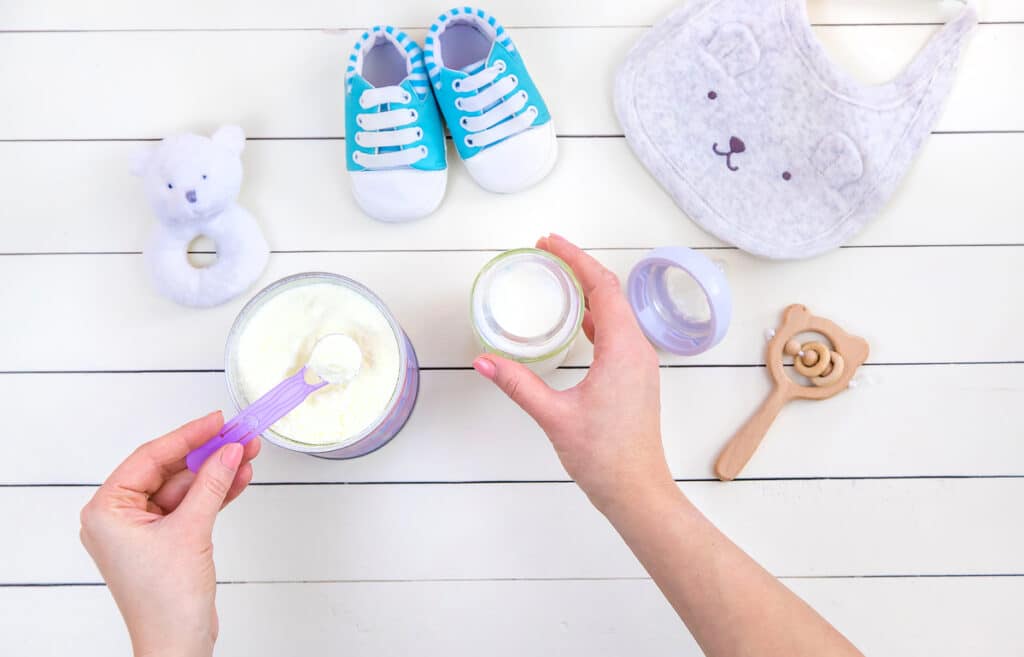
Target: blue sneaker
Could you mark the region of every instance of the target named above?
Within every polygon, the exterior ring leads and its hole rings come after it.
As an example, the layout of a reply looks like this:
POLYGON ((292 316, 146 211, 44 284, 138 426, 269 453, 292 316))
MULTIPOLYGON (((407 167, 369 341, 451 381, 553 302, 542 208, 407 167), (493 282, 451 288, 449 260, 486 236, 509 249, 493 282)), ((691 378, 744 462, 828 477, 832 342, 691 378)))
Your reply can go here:
POLYGON ((551 118, 543 99, 533 83, 521 57, 505 30, 495 18, 482 10, 469 7, 453 8, 440 16, 430 28, 425 43, 425 58, 434 92, 458 151, 471 175, 481 187, 494 192, 516 192, 536 184, 550 172, 557 157, 557 142, 551 118))
POLYGON ((382 221, 405 221, 429 215, 438 207, 445 193, 447 178, 446 146, 441 118, 429 84, 421 50, 405 33, 391 26, 375 26, 363 34, 353 47, 346 75, 345 115, 346 123, 346 161, 356 202, 369 216, 382 221))

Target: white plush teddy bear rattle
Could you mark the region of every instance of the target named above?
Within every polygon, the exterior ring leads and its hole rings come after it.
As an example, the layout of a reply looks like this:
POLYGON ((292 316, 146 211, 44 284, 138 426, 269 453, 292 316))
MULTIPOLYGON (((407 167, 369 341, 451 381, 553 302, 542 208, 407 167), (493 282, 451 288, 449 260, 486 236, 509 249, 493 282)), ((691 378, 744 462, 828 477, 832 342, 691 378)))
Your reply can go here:
POLYGON ((142 178, 148 200, 159 221, 144 254, 154 285, 161 294, 183 305, 201 307, 219 305, 245 291, 260 277, 268 261, 269 249, 260 228, 250 213, 236 203, 242 180, 241 154, 246 140, 242 129, 236 126, 223 126, 209 138, 193 134, 173 135, 138 153, 132 165, 132 173, 142 178), (206 267, 195 267, 188 260, 188 246, 198 236, 205 236, 215 242, 217 261, 206 267))

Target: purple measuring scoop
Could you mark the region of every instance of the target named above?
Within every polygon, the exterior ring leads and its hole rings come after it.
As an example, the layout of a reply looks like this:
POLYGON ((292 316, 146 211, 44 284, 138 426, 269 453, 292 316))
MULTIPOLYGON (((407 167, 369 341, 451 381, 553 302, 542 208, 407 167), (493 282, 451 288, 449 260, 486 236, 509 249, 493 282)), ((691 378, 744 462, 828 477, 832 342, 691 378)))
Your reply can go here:
POLYGON ((190 452, 186 458, 186 463, 191 472, 197 472, 206 459, 223 446, 233 442, 238 442, 245 445, 302 403, 310 394, 329 384, 325 379, 315 384, 308 383, 305 378, 308 367, 304 367, 295 374, 284 380, 224 425, 220 432, 203 445, 190 452))
POLYGON ((310 361, 295 374, 287 378, 242 411, 224 426, 218 434, 204 444, 187 455, 186 464, 191 471, 197 472, 206 459, 224 445, 235 442, 245 445, 254 437, 260 435, 275 423, 298 406, 312 393, 331 383, 347 384, 358 375, 362 360, 362 355, 356 342, 345 334, 326 334, 317 340, 310 355, 310 361), (306 382, 305 376, 308 370, 313 370, 318 380, 316 384, 306 382), (350 367, 345 368, 346 357, 350 367))

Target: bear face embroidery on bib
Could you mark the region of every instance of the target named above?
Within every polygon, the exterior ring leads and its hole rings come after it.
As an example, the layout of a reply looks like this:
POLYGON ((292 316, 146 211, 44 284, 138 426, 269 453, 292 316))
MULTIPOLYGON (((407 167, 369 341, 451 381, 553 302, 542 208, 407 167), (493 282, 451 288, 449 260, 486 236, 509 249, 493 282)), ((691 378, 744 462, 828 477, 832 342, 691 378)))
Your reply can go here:
POLYGON ((743 0, 697 0, 682 7, 649 32, 631 51, 616 80, 616 110, 631 148, 687 215, 715 236, 757 255, 773 258, 806 258, 837 247, 854 235, 888 200, 931 129, 949 89, 964 38, 978 19, 969 5, 939 32, 898 77, 886 84, 871 86, 858 82, 834 65, 812 32, 802 0, 772 0, 754 4, 743 0))

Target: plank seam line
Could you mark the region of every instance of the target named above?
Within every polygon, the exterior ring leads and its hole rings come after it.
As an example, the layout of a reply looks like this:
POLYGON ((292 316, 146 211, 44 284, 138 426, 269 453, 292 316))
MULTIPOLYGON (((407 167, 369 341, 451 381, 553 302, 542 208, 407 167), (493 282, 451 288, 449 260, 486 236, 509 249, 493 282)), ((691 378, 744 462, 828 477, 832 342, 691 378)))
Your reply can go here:
MULTIPOLYGON (((112 34, 155 33, 267 33, 318 32, 331 34, 350 32, 361 32, 367 28, 364 24, 359 26, 303 27, 235 27, 201 28, 63 28, 50 29, 42 28, 8 29, 0 30, 0 35, 13 34, 112 34)), ((615 30, 650 29, 654 25, 646 23, 642 24, 619 24, 611 25, 593 24, 553 25, 505 24, 506 29, 547 31, 545 30, 615 30)), ((940 27, 946 23, 935 21, 896 21, 892 22, 811 22, 812 27, 841 28, 880 27, 940 27)), ((979 20, 977 25, 1017 25, 1024 24, 1023 20, 979 20)), ((427 30, 428 26, 416 25, 395 27, 404 31, 427 30)))
MULTIPOLYGON (((437 578, 415 579, 349 579, 267 580, 219 580, 216 584, 229 586, 242 585, 300 585, 333 584, 425 584, 448 583, 542 583, 583 582, 603 583, 622 582, 652 582, 648 576, 624 577, 533 577, 511 578, 437 578)), ((1015 578, 1024 577, 1024 573, 960 573, 946 574, 927 573, 923 574, 813 575, 776 575, 781 580, 822 580, 919 579, 978 579, 1015 578)), ((18 582, 0 583, 0 588, 59 588, 82 587, 106 587, 105 582, 86 581, 88 582, 18 582)))
MULTIPOLYGON (((0 376, 37 375, 96 375, 107 374, 118 375, 143 374, 224 374, 224 369, 140 369, 136 370, 122 369, 98 370, 0 370, 0 376)), ((1024 364, 1024 360, 1013 360, 1009 361, 945 361, 923 362, 866 362, 863 367, 918 367, 973 366, 1014 366, 1024 364)), ((663 370, 684 369, 762 369, 766 366, 760 363, 750 364, 662 364, 658 367, 663 370)), ((420 372, 473 372, 472 366, 420 366, 420 372)), ((589 370, 589 365, 571 365, 558 368, 565 371, 589 370)))
MULTIPOLYGON (((157 137, 95 137, 93 138, 0 138, 0 144, 7 143, 78 143, 101 142, 158 142, 163 138, 157 137)), ((344 141, 345 137, 341 135, 334 136, 248 136, 246 141, 344 141)), ((1024 134, 1024 129, 978 129, 974 130, 938 130, 930 132, 933 136, 940 135, 977 135, 1024 134)), ((617 139, 624 140, 624 135, 620 133, 565 133, 556 135, 558 139, 617 139)), ((450 135, 445 138, 451 140, 450 135)))
MULTIPOLYGON (((392 481, 368 480, 272 481, 251 483, 250 487, 299 487, 322 486, 328 487, 361 486, 504 486, 539 485, 575 485, 572 479, 495 479, 491 480, 404 480, 392 481)), ((733 481, 737 484, 746 483, 808 482, 888 481, 941 480, 947 481, 966 480, 1008 480, 1024 479, 1024 474, 993 474, 967 475, 933 474, 929 475, 878 475, 759 477, 741 477, 733 481)), ((0 483, 0 489, 69 488, 98 488, 100 483, 0 483)), ((720 483, 717 478, 674 478, 674 482, 683 484, 698 483, 720 483)))
MULTIPOLYGON (((413 249, 291 249, 271 250, 270 254, 279 255, 350 254, 397 254, 420 253, 439 254, 464 253, 500 253, 509 249, 498 247, 493 248, 413 249)), ((896 244, 841 245, 839 250, 895 249, 1002 248, 1024 248, 1024 243, 1008 242, 1002 243, 896 244)), ((0 253, 0 257, 50 257, 73 256, 143 256, 143 251, 14 251, 0 253)), ((656 247, 583 247, 586 252, 624 252, 647 251, 656 247)), ((722 251, 739 252, 738 247, 723 245, 721 246, 700 246, 691 248, 700 251, 722 251)), ((202 250, 189 250, 189 255, 215 255, 216 251, 202 250)))

